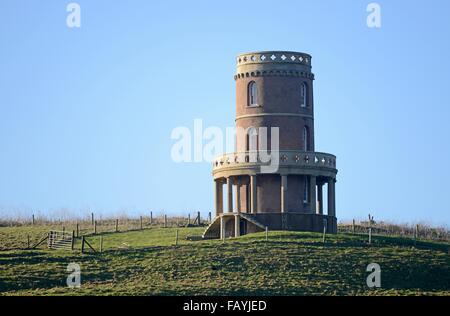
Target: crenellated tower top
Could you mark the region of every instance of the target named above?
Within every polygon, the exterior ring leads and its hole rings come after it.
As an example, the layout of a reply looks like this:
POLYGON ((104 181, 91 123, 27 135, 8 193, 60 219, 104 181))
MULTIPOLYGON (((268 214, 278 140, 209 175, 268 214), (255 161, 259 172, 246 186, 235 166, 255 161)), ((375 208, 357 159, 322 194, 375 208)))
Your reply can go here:
POLYGON ((268 76, 299 76, 313 79, 313 75, 311 72, 311 55, 305 53, 288 51, 262 51, 258 52, 243 53, 237 56, 237 71, 235 76, 235 80, 247 77, 268 76))

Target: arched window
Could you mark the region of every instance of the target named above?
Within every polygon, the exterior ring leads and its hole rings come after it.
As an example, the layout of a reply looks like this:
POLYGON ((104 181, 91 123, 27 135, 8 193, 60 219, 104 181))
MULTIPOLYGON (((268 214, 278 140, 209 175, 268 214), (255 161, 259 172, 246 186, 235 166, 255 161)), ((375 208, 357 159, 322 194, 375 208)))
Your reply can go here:
POLYGON ((249 83, 248 88, 248 106, 257 106, 258 104, 258 94, 256 82, 253 81, 249 83))
POLYGON ((307 82, 303 82, 300 89, 301 103, 301 107, 307 107, 308 105, 307 98, 308 100, 308 87, 306 83, 307 82))
POLYGON ((303 133, 303 149, 304 151, 308 151, 310 150, 309 139, 309 128, 306 126, 304 126, 303 133))

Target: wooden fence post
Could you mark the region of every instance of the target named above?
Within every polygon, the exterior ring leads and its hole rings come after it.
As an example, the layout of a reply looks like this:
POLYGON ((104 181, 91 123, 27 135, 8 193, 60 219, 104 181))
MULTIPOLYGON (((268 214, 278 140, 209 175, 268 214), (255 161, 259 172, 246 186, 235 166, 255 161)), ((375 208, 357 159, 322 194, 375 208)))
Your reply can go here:
POLYGON ((72 233, 71 248, 71 250, 74 250, 75 238, 75 232, 73 229, 72 233))
POLYGON ((79 235, 79 224, 77 221, 76 228, 76 236, 78 239, 79 235))
POLYGON ((118 230, 118 221, 120 220, 116 219, 115 226, 115 231, 117 234, 118 230))
POLYGON ((48 235, 48 248, 51 248, 53 244, 53 240, 51 232, 49 232, 48 235))
POLYGON ((187 224, 189 227, 190 223, 190 214, 188 214, 188 219, 187 224))
POLYGON ((197 220, 198 218, 197 223, 198 225, 196 226, 200 226, 201 224, 200 211, 198 211, 197 220))
POLYGON ((179 233, 177 228, 176 232, 175 245, 176 246, 178 246, 178 241, 179 233))
POLYGON ((93 226, 94 224, 94 214, 92 211, 91 216, 91 222, 93 226))
POLYGON ((97 221, 94 221, 94 234, 97 234, 97 221))
POLYGON ((151 210, 150 215, 150 223, 152 226, 153 222, 153 213, 151 210))
POLYGON ((212 215, 210 211, 208 215, 209 223, 213 222, 212 221, 212 216, 211 218, 212 215))
POLYGON ((167 228, 167 215, 164 215, 164 228, 167 228))
POLYGON ((35 217, 33 213, 32 218, 32 224, 34 227, 35 223, 35 217))
POLYGON ((268 226, 266 226, 265 229, 265 239, 267 243, 268 240, 268 226))
POLYGON ((323 227, 323 236, 322 241, 325 245, 326 235, 326 228, 327 228, 325 224, 323 227))
POLYGON ((65 236, 65 226, 63 226, 62 229, 62 237, 64 240, 65 236))
POLYGON ((418 245, 417 244, 418 234, 419 230, 419 226, 420 225, 416 224, 414 234, 414 246, 418 245))
POLYGON ((103 251, 103 236, 100 236, 100 253, 104 252, 103 251))
POLYGON ((81 253, 84 253, 85 242, 85 238, 83 235, 81 238, 81 253))
POLYGON ((352 232, 354 235, 355 231, 355 219, 353 219, 352 222, 352 232))

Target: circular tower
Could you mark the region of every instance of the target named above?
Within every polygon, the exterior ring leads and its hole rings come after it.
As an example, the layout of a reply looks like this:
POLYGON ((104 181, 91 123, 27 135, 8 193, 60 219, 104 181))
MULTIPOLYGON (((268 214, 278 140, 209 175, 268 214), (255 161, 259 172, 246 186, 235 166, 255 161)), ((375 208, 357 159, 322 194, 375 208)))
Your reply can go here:
POLYGON ((285 51, 263 51, 242 54, 237 57, 237 71, 234 77, 236 84, 236 152, 223 155, 215 159, 213 166, 216 217, 204 233, 204 237, 213 238, 241 235, 266 229, 277 230, 323 231, 324 226, 329 233, 337 233, 337 224, 335 206, 336 157, 330 154, 315 152, 314 131, 314 109, 313 86, 314 75, 311 71, 311 56, 304 53, 285 51), (324 188, 326 188, 326 214, 324 214, 324 188))

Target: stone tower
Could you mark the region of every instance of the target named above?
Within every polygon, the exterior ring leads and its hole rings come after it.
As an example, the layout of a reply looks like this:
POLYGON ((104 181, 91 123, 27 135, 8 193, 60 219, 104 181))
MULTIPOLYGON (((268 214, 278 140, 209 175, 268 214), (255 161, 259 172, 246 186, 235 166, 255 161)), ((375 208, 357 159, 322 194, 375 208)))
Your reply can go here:
POLYGON ((311 56, 304 53, 284 51, 264 51, 242 54, 237 57, 236 88, 236 152, 217 157, 213 164, 213 170, 216 216, 203 235, 204 238, 217 238, 235 236, 260 231, 266 227, 271 230, 289 230, 322 232, 325 226, 329 233, 337 233, 337 223, 335 207, 336 157, 330 154, 315 152, 314 129, 314 109, 313 86, 314 75, 311 71, 311 56), (324 214, 324 190, 325 186, 327 191, 327 214, 324 214), (272 164, 277 168, 263 168, 272 164), (266 160, 269 153, 272 161, 266 160))

